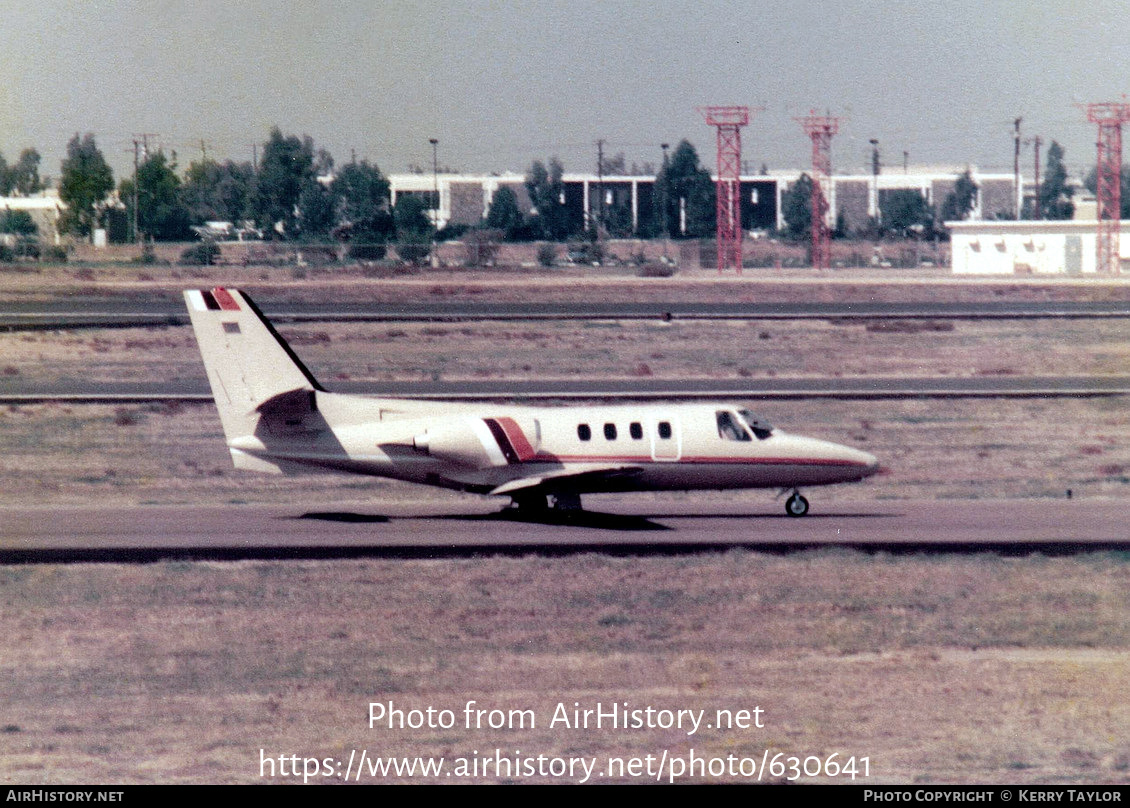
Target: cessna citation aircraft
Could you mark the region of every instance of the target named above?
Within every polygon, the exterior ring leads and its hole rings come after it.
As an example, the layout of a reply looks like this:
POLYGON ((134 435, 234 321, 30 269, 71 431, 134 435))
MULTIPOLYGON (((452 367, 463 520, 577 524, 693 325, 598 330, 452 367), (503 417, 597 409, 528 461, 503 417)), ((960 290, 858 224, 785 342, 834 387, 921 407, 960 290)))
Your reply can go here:
POLYGON ((583 493, 670 490, 774 488, 792 492, 785 504, 789 516, 803 516, 810 508, 799 487, 857 481, 877 472, 878 462, 873 455, 829 442, 784 433, 743 408, 729 404, 667 404, 546 407, 440 402, 337 394, 324 390, 247 295, 235 289, 186 290, 188 310, 235 467, 277 474, 324 469, 372 475, 484 494, 509 495, 522 510, 579 510, 583 493))

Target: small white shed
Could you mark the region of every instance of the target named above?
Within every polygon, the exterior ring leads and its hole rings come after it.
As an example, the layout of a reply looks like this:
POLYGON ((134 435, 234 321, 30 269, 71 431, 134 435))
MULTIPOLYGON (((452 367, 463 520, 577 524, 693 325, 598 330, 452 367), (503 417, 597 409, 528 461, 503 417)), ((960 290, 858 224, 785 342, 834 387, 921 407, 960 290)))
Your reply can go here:
MULTIPOLYGON (((1096 274, 1097 222, 1093 220, 1064 220, 1060 221, 971 221, 947 222, 951 235, 952 270, 954 274, 1000 275, 1005 274, 1056 274, 1077 275, 1096 274)), ((1130 222, 1123 221, 1119 247, 1120 263, 1130 269, 1130 222)))

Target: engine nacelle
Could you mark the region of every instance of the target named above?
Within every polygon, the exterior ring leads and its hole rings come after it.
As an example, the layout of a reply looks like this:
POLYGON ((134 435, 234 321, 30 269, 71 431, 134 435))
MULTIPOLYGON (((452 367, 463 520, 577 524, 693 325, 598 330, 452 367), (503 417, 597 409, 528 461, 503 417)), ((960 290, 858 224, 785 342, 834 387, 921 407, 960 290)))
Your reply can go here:
POLYGON ((536 455, 541 431, 536 420, 531 419, 525 430, 515 419, 509 417, 487 418, 467 417, 449 420, 427 430, 413 439, 414 448, 431 456, 477 469, 502 466, 528 461, 536 455))

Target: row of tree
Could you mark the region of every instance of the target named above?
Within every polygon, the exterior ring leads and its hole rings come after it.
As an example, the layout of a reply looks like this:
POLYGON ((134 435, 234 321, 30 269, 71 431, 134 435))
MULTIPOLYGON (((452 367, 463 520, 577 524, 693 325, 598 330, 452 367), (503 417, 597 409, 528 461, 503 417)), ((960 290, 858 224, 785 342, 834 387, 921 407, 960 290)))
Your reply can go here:
MULTIPOLYGON (((314 241, 332 238, 376 245, 394 239, 404 243, 426 243, 432 236, 430 196, 400 194, 395 209, 390 209, 389 183, 376 165, 357 160, 335 169, 333 157, 308 137, 284 136, 277 127, 271 130, 257 163, 205 160, 191 163, 181 177, 175 156, 156 151, 140 159, 134 176, 122 180, 116 187, 120 207, 110 208, 106 203, 115 187, 112 173, 92 134, 77 135, 69 142, 59 181, 60 198, 69 206, 61 224, 64 230, 86 238, 99 225, 110 227, 119 239, 128 238, 132 229, 141 239, 180 240, 191 236, 191 227, 211 221, 250 222, 269 237, 314 241)), ((483 226, 501 232, 507 240, 564 240, 578 235, 583 225, 567 214, 562 164, 555 157, 546 164, 535 160, 525 178, 531 209, 523 211, 513 190, 504 187, 496 194, 483 226)), ((690 142, 682 141, 657 176, 655 209, 646 215, 642 235, 709 236, 714 230, 714 187, 690 142)), ((594 217, 594 231, 617 235, 633 235, 631 209, 622 204, 599 208, 602 214, 594 217)), ((615 159, 608 167, 610 173, 620 169, 615 159)))
POLYGON ((28 148, 23 150, 15 164, 9 166, 4 157, 0 154, 0 195, 8 196, 14 193, 24 196, 36 193, 43 188, 39 174, 40 154, 33 148, 28 148))
MULTIPOLYGON (((964 220, 975 209, 980 191, 970 169, 954 178, 953 188, 946 194, 936 212, 922 193, 912 189, 883 190, 879 195, 879 217, 869 222, 865 228, 872 235, 931 235, 942 231, 942 222, 964 220)), ((1054 141, 1048 149, 1047 170, 1033 197, 1026 199, 1020 217, 1026 219, 1036 218, 1037 202, 1040 218, 1050 220, 1070 219, 1074 213, 1073 190, 1068 183, 1063 148, 1054 141)), ((782 216, 786 223, 786 233, 796 238, 806 238, 810 235, 812 178, 805 174, 782 195, 782 216)), ((1015 210, 989 211, 989 216, 999 219, 1015 218, 1015 210)), ((1130 215, 1130 200, 1124 194, 1122 206, 1124 219, 1130 215)), ((848 235, 841 216, 835 229, 836 236, 848 235)), ((1130 169, 1123 169, 1123 187, 1130 189, 1130 169)), ((1093 171, 1084 183, 1093 191, 1095 182, 1093 171)))
MULTIPOLYGON (((288 238, 319 239, 340 228, 352 238, 385 240, 393 225, 388 208, 389 184, 378 168, 365 161, 349 163, 334 174, 332 157, 324 150, 315 150, 311 138, 286 137, 276 128, 272 130, 257 163, 205 160, 191 163, 181 179, 175 153, 168 157, 159 149, 140 160, 134 177, 123 179, 117 187, 121 216, 115 217, 106 205, 114 186, 112 172, 91 134, 77 135, 69 142, 60 177, 59 194, 68 207, 60 227, 81 236, 89 236, 96 225, 113 226, 115 218, 140 238, 179 240, 191 237, 191 227, 211 221, 250 222, 273 235, 288 238)), ((427 230, 417 220, 412 225, 427 230)))
MULTIPOLYGON (((701 238, 713 235, 715 230, 715 187, 708 170, 702 166, 694 146, 685 140, 678 144, 671 157, 656 174, 651 210, 640 210, 635 228, 630 205, 623 201, 609 205, 598 204, 590 212, 589 235, 609 235, 615 237, 654 237, 666 234, 670 238, 701 238)), ((486 227, 501 231, 507 240, 549 240, 560 241, 580 235, 586 224, 568 215, 563 179, 564 167, 555 157, 547 165, 535 160, 526 176, 525 184, 532 209, 527 215, 520 211, 515 193, 504 186, 496 192, 485 222, 486 227)), ((623 173, 623 155, 618 155, 602 166, 606 175, 623 173)))
MULTIPOLYGON (((381 244, 391 240, 425 245, 432 237, 430 196, 401 194, 394 210, 389 207, 389 182, 375 164, 356 160, 335 169, 333 157, 308 137, 286 136, 273 127, 256 163, 204 159, 190 164, 181 177, 175 153, 151 152, 139 161, 135 175, 116 185, 121 207, 112 209, 106 203, 115 187, 112 172, 91 134, 71 138, 61 169, 58 193, 67 206, 60 228, 80 236, 89 236, 95 227, 118 224, 118 239, 180 240, 192 237, 191 227, 211 221, 250 222, 267 236, 312 241, 334 238, 358 243, 381 244)), ((715 231, 715 187, 692 145, 684 139, 656 174, 652 209, 641 211, 635 233, 627 204, 600 205, 593 212, 592 235, 707 238, 715 231)), ((563 240, 578 236, 585 224, 568 215, 562 164, 555 157, 546 164, 535 160, 525 178, 531 209, 523 211, 514 192, 505 186, 496 193, 483 226, 501 233, 506 240, 563 240)), ((936 227, 934 212, 921 194, 908 190, 882 193, 880 221, 886 232, 905 234, 936 227)), ((1069 218, 1073 210, 1061 145, 1053 142, 1048 152, 1047 170, 1038 192, 1042 218, 1069 218)), ((28 194, 40 190, 39 154, 26 148, 12 167, 0 157, 0 192, 28 194)), ((809 231, 811 179, 805 174, 783 194, 783 213, 789 235, 804 237, 809 231)), ((957 177, 940 210, 939 220, 964 219, 976 204, 978 189, 969 171, 957 177)), ((602 166, 609 175, 622 170, 619 155, 602 166)), ((1123 192, 1124 215, 1130 212, 1130 193, 1123 192)), ((1123 172, 1124 187, 1130 184, 1130 173, 1123 172)))

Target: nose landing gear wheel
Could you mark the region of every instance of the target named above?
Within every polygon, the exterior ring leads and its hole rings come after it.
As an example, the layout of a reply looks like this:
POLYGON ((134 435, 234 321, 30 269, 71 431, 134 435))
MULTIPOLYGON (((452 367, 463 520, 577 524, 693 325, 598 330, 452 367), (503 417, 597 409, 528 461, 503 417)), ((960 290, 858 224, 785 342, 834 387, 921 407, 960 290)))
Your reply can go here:
POLYGON ((809 503, 807 499, 802 496, 797 492, 794 492, 788 499, 785 504, 787 514, 791 517, 801 517, 807 514, 809 509, 809 503))

